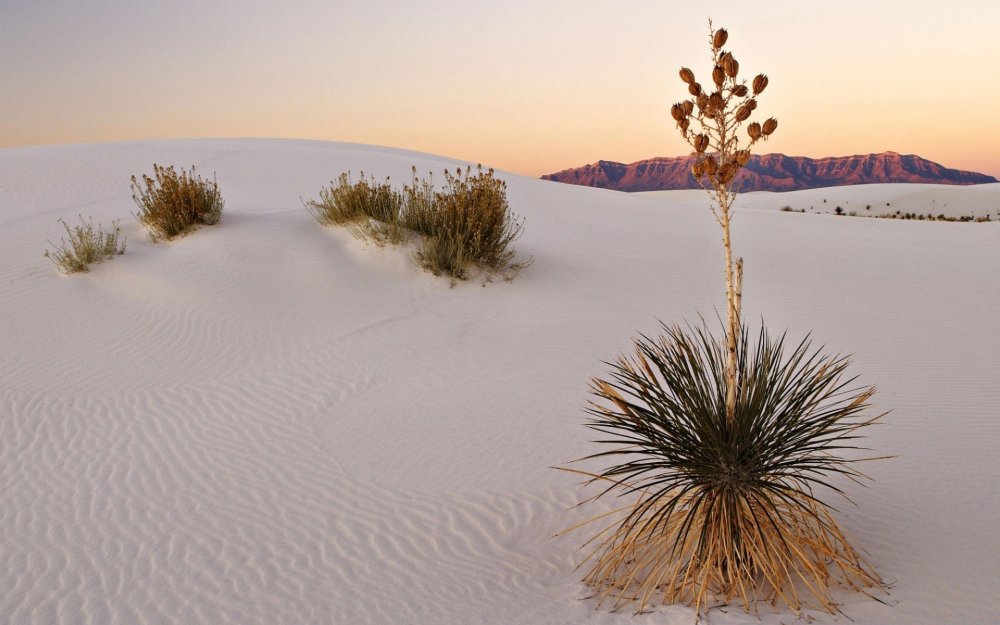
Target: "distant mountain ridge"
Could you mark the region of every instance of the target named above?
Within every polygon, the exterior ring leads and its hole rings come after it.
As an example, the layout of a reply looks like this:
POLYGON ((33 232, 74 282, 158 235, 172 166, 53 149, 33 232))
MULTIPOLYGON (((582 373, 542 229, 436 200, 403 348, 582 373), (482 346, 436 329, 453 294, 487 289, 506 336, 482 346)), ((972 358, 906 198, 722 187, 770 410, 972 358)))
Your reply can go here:
MULTIPOLYGON (((915 155, 903 155, 889 151, 878 154, 817 158, 790 156, 778 153, 753 156, 737 179, 741 191, 788 191, 813 188, 876 183, 928 183, 966 185, 999 182, 995 177, 979 173, 948 168, 915 155)), ((700 188, 690 172, 693 156, 682 157, 658 157, 627 164, 603 160, 593 164, 544 175, 542 179, 572 184, 632 192, 700 188)))

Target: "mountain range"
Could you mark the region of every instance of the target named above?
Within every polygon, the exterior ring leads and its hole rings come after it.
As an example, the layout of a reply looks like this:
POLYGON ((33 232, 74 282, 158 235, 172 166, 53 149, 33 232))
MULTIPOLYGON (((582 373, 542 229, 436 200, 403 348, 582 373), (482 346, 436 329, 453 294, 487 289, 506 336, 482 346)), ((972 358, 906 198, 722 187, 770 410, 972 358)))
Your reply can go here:
MULTIPOLYGON (((823 187, 878 183, 927 183, 965 185, 999 182, 995 177, 979 173, 948 168, 915 155, 903 155, 889 151, 884 153, 838 157, 812 158, 779 154, 754 155, 737 178, 740 191, 788 191, 823 187)), ((682 157, 658 157, 627 164, 603 160, 596 163, 545 175, 543 179, 571 184, 634 192, 639 191, 670 190, 700 188, 691 173, 692 156, 682 157)))

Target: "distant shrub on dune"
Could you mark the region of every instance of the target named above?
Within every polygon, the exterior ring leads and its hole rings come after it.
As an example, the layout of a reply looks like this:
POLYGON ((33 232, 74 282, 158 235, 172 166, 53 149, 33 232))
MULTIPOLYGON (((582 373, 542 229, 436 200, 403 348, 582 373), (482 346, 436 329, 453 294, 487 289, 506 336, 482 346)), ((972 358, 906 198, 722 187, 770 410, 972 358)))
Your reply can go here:
POLYGON ((193 165, 189 173, 182 169, 178 174, 173 166, 165 167, 154 164, 154 174, 152 178, 144 174, 139 178, 132 175, 131 184, 133 199, 139 208, 136 218, 148 228, 150 240, 170 239, 188 232, 197 225, 213 225, 219 222, 224 203, 216 181, 207 181, 198 176, 193 165))
POLYGON ((510 244, 522 233, 522 223, 511 214, 506 197, 506 183, 494 177, 494 172, 478 166, 474 174, 469 166, 465 170, 445 171, 445 187, 437 192, 432 181, 418 178, 414 167, 411 182, 400 192, 394 190, 387 179, 382 184, 371 178, 353 182, 349 172, 341 174, 335 182, 321 190, 319 200, 306 202, 306 206, 320 224, 346 226, 357 236, 380 244, 404 242, 412 232, 423 237, 416 255, 421 265, 436 274, 446 273, 457 279, 466 279, 471 265, 477 265, 489 274, 523 267, 526 263, 512 264, 515 253, 510 244))
POLYGON ((477 264, 495 273, 509 268, 516 253, 511 245, 522 233, 523 225, 510 211, 506 196, 506 183, 494 177, 493 169, 484 172, 479 165, 474 175, 468 166, 465 170, 457 169, 454 174, 445 171, 446 185, 442 191, 435 193, 433 208, 425 222, 429 233, 418 256, 425 267, 437 274, 446 273, 460 279, 465 278, 469 264, 477 264))
POLYGON ((366 179, 363 171, 359 182, 351 181, 350 171, 339 175, 337 182, 332 181, 330 187, 321 189, 319 201, 310 201, 306 205, 317 221, 325 225, 348 226, 356 236, 380 243, 401 243, 406 238, 401 221, 403 203, 401 194, 393 189, 387 180, 381 184, 372 177, 366 179))
POLYGON ((66 231, 68 237, 62 238, 59 244, 49 242, 53 249, 45 251, 44 256, 49 259, 61 270, 66 273, 86 272, 90 264, 98 263, 115 255, 125 254, 126 241, 120 234, 120 229, 117 221, 112 222, 111 231, 105 231, 99 224, 96 228, 90 219, 86 220, 80 215, 80 225, 70 227, 63 219, 58 220, 66 231))

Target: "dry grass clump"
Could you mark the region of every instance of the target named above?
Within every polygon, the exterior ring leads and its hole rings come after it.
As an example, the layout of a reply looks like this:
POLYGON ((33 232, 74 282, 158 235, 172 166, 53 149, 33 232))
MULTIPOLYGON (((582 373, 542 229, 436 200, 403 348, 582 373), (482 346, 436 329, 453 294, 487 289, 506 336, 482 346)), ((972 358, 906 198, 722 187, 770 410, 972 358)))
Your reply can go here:
POLYGON ((634 357, 619 357, 608 380, 594 379, 590 426, 611 449, 585 458, 615 459, 618 463, 598 473, 579 471, 604 488, 595 498, 614 493, 632 501, 615 511, 590 520, 611 522, 588 542, 590 567, 585 579, 598 596, 617 607, 634 600, 639 612, 654 602, 690 604, 699 612, 712 602, 737 600, 748 612, 756 601, 781 602, 798 612, 809 596, 830 613, 838 611, 829 591, 837 582, 858 590, 884 584, 847 540, 818 491, 829 489, 843 495, 834 478, 840 476, 856 481, 865 477, 853 468, 858 431, 882 417, 865 415, 875 388, 853 386, 855 378, 843 379, 848 360, 823 355, 805 340, 785 355, 785 336, 773 341, 763 329, 754 345, 749 345, 743 328, 737 368, 741 382, 733 421, 727 419, 726 345, 705 328, 664 327, 664 335, 636 340, 634 357))
POLYGON ((62 238, 59 244, 49 243, 54 249, 44 251, 44 256, 49 259, 61 270, 66 273, 87 272, 90 264, 99 263, 116 255, 125 254, 126 240, 121 235, 119 226, 117 221, 112 222, 110 231, 104 231, 100 224, 95 227, 90 219, 86 220, 80 215, 80 225, 70 227, 64 220, 59 219, 67 234, 67 238, 62 238))
POLYGON ((453 173, 445 171, 446 184, 442 191, 435 193, 433 208, 425 222, 430 228, 419 257, 424 266, 437 274, 446 273, 460 279, 466 277, 468 266, 473 263, 493 272, 501 271, 509 267, 516 252, 510 246, 522 233, 523 225, 510 211, 506 196, 506 183, 496 178, 492 169, 484 172, 478 165, 475 175, 468 166, 465 170, 458 169, 453 173))
POLYGON ((356 236, 373 240, 379 244, 390 243, 400 243, 406 238, 401 221, 402 204, 402 196, 392 188, 387 178, 384 183, 379 183, 372 177, 366 179, 363 171, 358 182, 352 182, 350 172, 345 172, 328 188, 324 187, 320 192, 320 200, 307 202, 307 206, 317 220, 324 225, 339 225, 349 227, 356 236))
POLYGON ((432 176, 428 181, 417 177, 416 167, 412 167, 412 183, 403 187, 403 200, 404 204, 403 217, 403 223, 405 227, 421 235, 430 236, 434 234, 437 220, 436 215, 437 211, 436 196, 432 176))
POLYGON ((143 174, 140 179, 135 176, 131 177, 133 199, 140 209, 136 216, 139 221, 149 229, 150 240, 170 239, 183 234, 199 224, 213 225, 219 222, 224 203, 215 180, 207 181, 198 176, 193 165, 189 173, 182 169, 178 175, 173 166, 165 167, 154 164, 154 174, 152 178, 143 174))
POLYGON ((348 226, 358 238, 372 240, 379 244, 405 242, 412 233, 423 237, 416 256, 423 266, 436 274, 446 273, 457 279, 467 278, 471 264, 484 269, 488 274, 522 268, 525 264, 511 263, 516 253, 510 246, 521 233, 523 224, 511 214, 506 197, 506 183, 494 177, 494 170, 483 171, 479 165, 474 175, 470 167, 444 173, 446 184, 441 191, 436 190, 432 181, 418 178, 414 167, 411 183, 398 192, 391 187, 388 178, 382 184, 364 176, 355 184, 347 172, 321 190, 319 201, 309 201, 305 205, 321 224, 348 226))

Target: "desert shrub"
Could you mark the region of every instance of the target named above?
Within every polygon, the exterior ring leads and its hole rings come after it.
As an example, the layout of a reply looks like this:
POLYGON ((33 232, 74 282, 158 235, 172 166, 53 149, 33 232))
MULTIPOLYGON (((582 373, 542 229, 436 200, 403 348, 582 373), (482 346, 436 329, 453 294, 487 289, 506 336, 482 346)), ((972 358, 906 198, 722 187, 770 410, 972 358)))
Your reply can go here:
POLYGON ((90 219, 86 220, 80 215, 80 225, 70 227, 63 219, 59 220, 66 232, 66 237, 61 239, 59 244, 49 243, 53 249, 44 251, 44 256, 49 259, 61 270, 66 273, 86 272, 90 264, 101 262, 116 255, 125 254, 126 240, 121 236, 118 221, 112 222, 110 231, 105 231, 99 224, 96 228, 90 219))
POLYGON ((193 165, 189 173, 182 169, 178 174, 173 166, 165 167, 154 164, 154 174, 152 178, 143 174, 140 179, 135 176, 131 178, 132 196, 139 209, 136 218, 149 229, 150 240, 170 239, 185 233, 198 225, 213 225, 219 222, 224 204, 222 197, 215 180, 207 181, 198 176, 193 165))
POLYGON ((446 273, 457 279, 466 279, 469 265, 478 265, 490 273, 524 267, 527 263, 511 263, 515 253, 510 244, 521 235, 522 223, 511 214, 506 197, 506 183, 494 177, 493 170, 483 171, 480 165, 474 175, 470 167, 453 173, 445 171, 446 186, 438 192, 432 181, 418 178, 414 166, 410 185, 404 185, 402 192, 395 191, 387 178, 383 184, 363 176, 359 182, 352 182, 349 172, 342 174, 330 187, 321 189, 319 201, 306 202, 306 206, 320 223, 347 226, 359 237, 385 243, 398 244, 408 239, 411 232, 423 236, 416 255, 421 265, 437 274, 446 273))
MULTIPOLYGON (((426 235, 419 257, 425 266, 435 273, 447 273, 459 279, 466 277, 469 264, 477 264, 490 271, 501 271, 509 267, 516 252, 510 245, 522 234, 522 223, 510 211, 506 196, 506 183, 496 178, 492 169, 484 172, 481 166, 477 166, 476 174, 472 174, 471 168, 457 169, 454 174, 445 170, 445 189, 434 194, 433 210, 426 221, 420 224, 426 235)), ((418 223, 422 218, 414 216, 409 221, 418 223)))
POLYGON ((402 242, 405 237, 402 222, 402 196, 390 186, 389 179, 380 184, 372 177, 366 179, 363 171, 359 182, 352 182, 349 171, 340 175, 336 182, 331 182, 330 187, 321 189, 319 201, 309 201, 307 207, 321 224, 348 226, 356 236, 374 241, 380 244, 402 242))
POLYGON ((638 600, 640 611, 658 595, 666 603, 685 602, 699 610, 711 601, 738 599, 747 611, 755 600, 780 600, 796 611, 803 607, 802 587, 831 613, 837 609, 828 591, 838 581, 855 589, 883 585, 880 579, 849 544, 821 493, 841 493, 834 478, 864 479, 853 467, 859 430, 882 417, 866 415, 875 388, 856 386, 854 377, 846 377, 848 359, 824 355, 806 340, 787 350, 784 335, 775 341, 762 329, 754 344, 745 325, 742 330, 738 364, 740 386, 733 420, 727 419, 726 345, 704 327, 666 327, 660 337, 636 339, 634 357, 620 356, 607 380, 593 379, 589 424, 607 450, 589 457, 618 462, 596 474, 579 470, 602 489, 595 499, 612 493, 634 499, 614 516, 602 514, 592 521, 611 522, 592 537, 587 578, 599 596, 618 604, 638 600))

